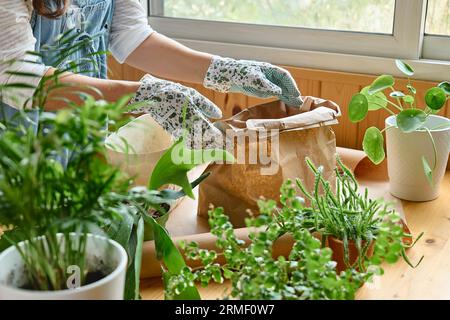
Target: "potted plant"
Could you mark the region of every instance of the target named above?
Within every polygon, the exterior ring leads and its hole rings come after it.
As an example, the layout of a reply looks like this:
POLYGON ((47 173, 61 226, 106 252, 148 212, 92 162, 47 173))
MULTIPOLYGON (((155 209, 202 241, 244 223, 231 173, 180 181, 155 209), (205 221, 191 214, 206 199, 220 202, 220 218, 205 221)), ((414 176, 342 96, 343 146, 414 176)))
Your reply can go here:
MULTIPOLYGON (((400 253, 409 265, 414 267, 405 254, 405 248, 411 247, 403 241, 405 237, 412 237, 403 231, 403 225, 399 216, 383 199, 373 200, 369 198, 367 189, 361 193, 357 182, 353 174, 342 162, 337 156, 337 168, 335 169, 336 185, 333 186, 323 178, 322 167, 317 167, 306 157, 306 164, 315 175, 315 185, 314 190, 308 192, 301 180, 297 179, 297 184, 304 195, 311 203, 311 225, 310 229, 321 234, 322 245, 330 247, 333 252, 332 259, 337 262, 336 271, 340 272, 349 268, 355 268, 359 270, 365 270, 367 266, 371 264, 371 259, 379 261, 385 258, 391 262, 396 262, 392 257, 398 257, 400 253), (380 238, 384 239, 377 243, 380 238)), ((423 235, 421 233, 416 241, 423 235)))
MULTIPOLYGON (((209 175, 204 174, 191 184, 186 173, 198 164, 194 159, 200 159, 207 162, 217 160, 232 161, 234 157, 222 150, 190 150, 184 147, 184 138, 177 141, 162 157, 153 171, 148 187, 130 187, 133 182, 117 168, 104 161, 106 157, 105 139, 106 127, 120 127, 123 113, 134 107, 126 107, 130 97, 126 96, 111 104, 80 93, 85 102, 79 106, 70 101, 65 101, 71 108, 55 113, 45 113, 36 108, 31 117, 26 111, 11 119, 4 118, 0 124, 0 150, 2 154, 0 165, 0 282, 6 298, 85 299, 139 299, 140 265, 144 235, 155 237, 156 245, 168 274, 177 274, 185 263, 163 226, 168 217, 168 208, 172 202, 186 195, 193 197, 192 189, 209 175), (188 163, 173 163, 172 152, 188 156, 188 163), (40 124, 36 132, 27 125, 36 117, 35 111, 39 113, 40 124), (168 184, 179 185, 183 190, 158 189, 168 184)), ((43 78, 31 99, 36 106, 44 105, 51 90, 71 86, 58 81, 65 71, 76 71, 78 65, 71 65, 43 78)), ((190 287, 179 294, 178 298, 195 299, 199 297, 196 287, 190 287)), ((0 86, 0 99, 12 89, 23 88, 25 84, 18 83, 0 86)), ((63 50, 59 58, 63 59, 72 50, 70 45, 63 50)), ((66 44, 67 33, 61 36, 61 43, 66 44)))
POLYGON ((120 172, 107 164, 97 155, 103 151, 104 124, 108 121, 112 121, 123 111, 123 101, 111 105, 88 97, 84 104, 71 110, 64 110, 55 114, 41 113, 41 123, 36 134, 31 128, 3 123, 0 133, 0 224, 9 226, 0 239, 0 249, 11 246, 0 254, 0 298, 15 299, 122 299, 124 290, 127 254, 119 244, 107 238, 100 228, 107 221, 117 219, 119 207, 114 196, 116 191, 127 191, 129 182, 121 178, 120 172))
POLYGON ((404 200, 417 201, 429 201, 438 197, 441 183, 446 169, 450 147, 450 119, 436 115, 445 105, 450 96, 450 82, 443 82, 435 87, 430 88, 425 95, 424 103, 419 103, 416 95, 417 91, 412 84, 409 78, 415 74, 412 67, 403 61, 397 60, 396 65, 408 78, 408 84, 403 92, 394 88, 395 80, 391 75, 383 75, 375 79, 371 85, 362 89, 360 93, 353 96, 349 105, 349 117, 352 122, 356 123, 364 120, 369 111, 386 110, 392 115, 385 120, 386 126, 381 130, 375 127, 368 128, 365 134, 363 142, 363 148, 370 160, 375 164, 379 164, 385 159, 383 132, 386 132, 386 143, 388 163, 388 172, 390 180, 390 192, 395 196, 404 200), (389 96, 397 102, 389 101, 384 92, 390 90, 389 96))
MULTIPOLYGON (((209 222, 212 232, 217 238, 216 244, 217 250, 207 250, 199 247, 198 243, 179 243, 187 259, 200 261, 202 266, 192 269, 185 266, 179 274, 170 276, 165 283, 166 296, 172 297, 195 281, 206 287, 212 281, 221 283, 226 279, 231 280, 231 290, 228 294, 231 298, 268 300, 273 299, 354 299, 356 292, 365 281, 369 281, 374 274, 382 274, 381 262, 395 263, 402 255, 407 259, 404 250, 408 246, 401 241, 404 235, 398 214, 391 211, 374 211, 385 216, 372 220, 367 218, 363 219, 370 226, 366 228, 368 235, 360 234, 359 248, 374 248, 371 259, 360 259, 340 272, 337 272, 334 251, 322 243, 314 233, 321 232, 323 242, 331 235, 324 226, 329 222, 322 218, 330 212, 332 205, 323 203, 332 199, 337 201, 352 202, 366 201, 367 197, 356 195, 357 185, 351 172, 340 163, 340 168, 346 173, 340 173, 340 180, 346 189, 338 194, 347 197, 325 196, 319 198, 307 193, 313 202, 318 201, 318 207, 314 204, 309 207, 305 205, 305 200, 297 195, 297 191, 292 181, 286 181, 280 191, 280 207, 275 200, 258 200, 259 215, 253 215, 246 220, 247 227, 251 228, 249 243, 237 238, 229 219, 220 207, 209 211, 209 222), (286 236, 293 240, 286 256, 277 256, 274 251, 277 241, 286 236), (224 264, 219 264, 218 259, 220 255, 224 260, 224 264), (364 239, 371 245, 363 245, 364 239), (348 179, 342 179, 344 174, 348 179), (320 214, 316 210, 323 210, 320 214)), ((310 167, 316 171, 316 190, 318 195, 320 186, 329 192, 330 186, 321 175, 321 168, 315 168, 309 160, 310 167)), ((356 213, 343 208, 344 202, 335 206, 342 208, 343 220, 356 213)), ((364 205, 378 207, 381 202, 367 200, 364 205)), ((358 253, 357 257, 367 256, 367 249, 358 253)), ((374 210, 366 210, 363 214, 373 214, 374 210)), ((362 226, 354 223, 354 227, 362 226)))

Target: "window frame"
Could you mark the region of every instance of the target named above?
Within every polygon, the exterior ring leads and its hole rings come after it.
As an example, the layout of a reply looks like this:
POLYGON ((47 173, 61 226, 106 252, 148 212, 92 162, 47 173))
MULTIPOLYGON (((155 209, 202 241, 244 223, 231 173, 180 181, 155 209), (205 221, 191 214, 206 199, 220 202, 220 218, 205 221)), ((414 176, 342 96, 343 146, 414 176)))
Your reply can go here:
POLYGON ((424 37, 423 46, 422 59, 438 60, 445 61, 450 61, 450 36, 428 35, 427 33, 424 37))
POLYGON ((413 65, 424 61, 433 70, 426 70, 425 66, 418 66, 418 70, 423 69, 423 75, 419 74, 422 79, 429 79, 433 73, 438 79, 448 77, 450 70, 450 37, 429 35, 425 35, 425 25, 428 0, 395 0, 395 6, 393 35, 384 34, 291 27, 249 24, 245 23, 224 22, 179 18, 163 17, 164 0, 148 0, 149 22, 154 29, 162 33, 196 49, 239 58, 251 58, 265 60, 278 64, 363 73, 378 73, 382 70, 396 73, 394 68, 386 70, 386 64, 395 58, 410 61, 413 65), (444 70, 439 72, 435 63, 428 63, 427 60, 443 60, 444 70))
POLYGON ((150 23, 156 29, 166 34, 180 39, 242 44, 298 50, 303 50, 386 57, 399 57, 407 59, 418 58, 418 33, 425 27, 420 21, 425 12, 423 8, 425 0, 396 0, 395 7, 393 35, 385 34, 346 31, 328 30, 294 27, 276 26, 229 22, 224 22, 178 18, 162 17, 164 0, 150 0, 150 23))

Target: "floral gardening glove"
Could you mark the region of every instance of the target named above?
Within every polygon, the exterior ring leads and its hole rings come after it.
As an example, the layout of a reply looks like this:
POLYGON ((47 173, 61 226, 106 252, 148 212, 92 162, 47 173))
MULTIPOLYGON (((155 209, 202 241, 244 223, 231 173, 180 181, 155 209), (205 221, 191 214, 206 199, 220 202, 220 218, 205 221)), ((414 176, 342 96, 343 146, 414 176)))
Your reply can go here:
POLYGON ((268 63, 244 60, 237 60, 229 58, 223 58, 218 56, 214 56, 204 79, 204 87, 212 89, 221 92, 237 92, 261 98, 277 97, 288 105, 294 107, 301 107, 303 102, 300 96, 300 92, 294 80, 288 71, 282 68, 272 65, 268 63))
POLYGON ((148 104, 138 106, 129 112, 136 114, 150 114, 157 123, 159 124, 176 139, 182 135, 183 131, 183 108, 187 102, 187 106, 184 127, 189 130, 185 141, 188 147, 199 149, 204 148, 214 148, 221 145, 223 138, 222 132, 215 127, 207 118, 213 118, 217 119, 222 117, 222 111, 213 103, 194 89, 186 87, 177 83, 159 79, 150 75, 146 75, 140 80, 141 84, 134 97, 129 104, 132 105, 137 103, 148 102, 148 104))

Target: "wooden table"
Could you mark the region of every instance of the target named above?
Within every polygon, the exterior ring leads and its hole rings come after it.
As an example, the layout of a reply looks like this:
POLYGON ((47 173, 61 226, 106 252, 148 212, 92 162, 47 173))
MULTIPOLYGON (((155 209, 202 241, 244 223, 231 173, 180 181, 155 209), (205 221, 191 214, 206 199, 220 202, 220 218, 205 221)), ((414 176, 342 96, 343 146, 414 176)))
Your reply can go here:
MULTIPOLYGON (((384 275, 375 279, 373 283, 368 283, 361 288, 357 295, 357 299, 450 299, 450 172, 447 172, 443 183, 440 197, 436 200, 430 202, 418 203, 403 201, 402 203, 409 227, 414 234, 425 233, 422 239, 413 248, 408 251, 408 255, 413 262, 418 260, 423 254, 425 257, 420 266, 415 269, 411 268, 402 260, 393 265, 386 265, 384 275)), ((143 299, 164 299, 162 283, 159 278, 141 280, 141 294, 143 299)), ((226 283, 221 285, 212 284, 205 288, 198 288, 203 299, 221 299, 230 286, 226 283)))

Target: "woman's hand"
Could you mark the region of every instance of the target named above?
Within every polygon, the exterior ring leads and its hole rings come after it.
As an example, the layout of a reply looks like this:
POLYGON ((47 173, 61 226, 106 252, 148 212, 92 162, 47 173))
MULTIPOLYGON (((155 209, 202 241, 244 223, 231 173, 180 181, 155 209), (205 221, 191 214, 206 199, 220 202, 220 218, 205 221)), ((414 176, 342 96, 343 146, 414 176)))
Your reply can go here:
POLYGON ((212 89, 221 92, 238 92, 262 98, 277 97, 288 105, 294 107, 300 107, 303 102, 300 96, 300 92, 294 80, 288 71, 282 68, 272 65, 268 63, 244 60, 236 60, 229 58, 223 58, 218 56, 214 56, 204 79, 204 87, 212 89))
POLYGON ((183 128, 188 129, 188 134, 186 138, 186 144, 193 148, 212 148, 222 143, 222 133, 215 127, 211 123, 208 118, 218 119, 222 117, 222 111, 213 103, 194 89, 170 81, 159 79, 150 75, 146 75, 140 81, 141 84, 137 91, 135 96, 130 102, 131 105, 136 104, 136 108, 132 108, 131 113, 144 114, 150 114, 154 120, 158 123, 175 138, 179 138, 183 133, 183 128), (183 113, 183 109, 186 105, 186 113, 184 117, 183 113), (185 122, 183 127, 183 117, 185 122))

